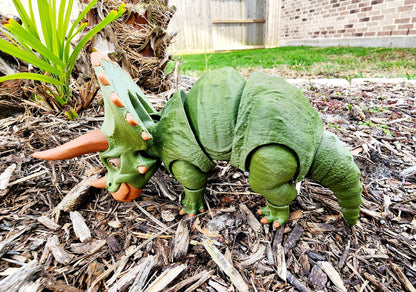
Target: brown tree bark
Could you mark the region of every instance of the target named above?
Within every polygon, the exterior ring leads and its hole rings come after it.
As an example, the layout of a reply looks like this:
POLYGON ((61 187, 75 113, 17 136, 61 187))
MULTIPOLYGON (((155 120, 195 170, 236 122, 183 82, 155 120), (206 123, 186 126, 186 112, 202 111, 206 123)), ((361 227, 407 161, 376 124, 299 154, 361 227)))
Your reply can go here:
MULTIPOLYGON (((170 84, 169 75, 165 73, 165 68, 170 58, 166 51, 174 35, 168 35, 166 31, 168 25, 175 11, 175 7, 168 7, 168 0, 124 0, 127 9, 126 13, 117 20, 112 23, 97 36, 90 51, 94 48, 100 49, 101 46, 105 47, 104 51, 113 46, 112 52, 104 52, 109 54, 110 58, 119 63, 125 70, 129 72, 138 85, 142 88, 157 93, 170 89, 170 84), (111 44, 103 45, 98 43, 106 42, 111 44)), ((94 26, 98 21, 102 19, 106 12, 116 8, 124 2, 118 0, 112 1, 100 0, 95 8, 91 10, 87 17, 88 22, 90 26, 94 26)))

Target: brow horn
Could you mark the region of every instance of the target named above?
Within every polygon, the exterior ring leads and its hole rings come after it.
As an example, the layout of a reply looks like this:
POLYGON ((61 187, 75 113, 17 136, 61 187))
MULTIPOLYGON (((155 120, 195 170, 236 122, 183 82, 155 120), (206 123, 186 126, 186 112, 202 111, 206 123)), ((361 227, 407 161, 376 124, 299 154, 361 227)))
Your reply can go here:
POLYGON ((47 160, 62 160, 80 156, 84 154, 100 151, 104 151, 109 147, 108 142, 106 138, 100 129, 99 129, 81 136, 69 142, 55 148, 44 151, 39 152, 35 152, 33 155, 35 158, 47 160))

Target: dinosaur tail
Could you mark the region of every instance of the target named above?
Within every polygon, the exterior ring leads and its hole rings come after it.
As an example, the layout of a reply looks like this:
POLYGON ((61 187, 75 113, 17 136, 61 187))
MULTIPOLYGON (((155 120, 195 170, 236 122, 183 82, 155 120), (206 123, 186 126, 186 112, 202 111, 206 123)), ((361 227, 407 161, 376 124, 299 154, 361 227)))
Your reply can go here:
POLYGON ((360 209, 362 188, 360 180, 361 172, 354 162, 351 153, 342 144, 338 137, 329 132, 324 131, 322 139, 317 151, 313 162, 307 176, 315 181, 332 190, 337 198, 343 214, 345 218, 352 227, 358 221, 360 209))

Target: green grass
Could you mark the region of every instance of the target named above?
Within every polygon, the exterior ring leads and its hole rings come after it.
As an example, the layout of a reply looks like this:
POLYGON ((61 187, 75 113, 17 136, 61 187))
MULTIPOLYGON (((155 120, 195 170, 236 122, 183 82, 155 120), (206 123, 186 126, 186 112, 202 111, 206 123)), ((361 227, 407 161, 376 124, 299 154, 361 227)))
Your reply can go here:
POLYGON ((359 47, 331 47, 327 48, 311 47, 280 47, 282 48, 247 50, 196 55, 181 55, 181 73, 194 76, 198 76, 205 72, 222 67, 233 67, 243 72, 259 70, 274 70, 280 75, 287 78, 312 77, 340 78, 373 77, 402 77, 416 79, 416 49, 363 48, 359 47))

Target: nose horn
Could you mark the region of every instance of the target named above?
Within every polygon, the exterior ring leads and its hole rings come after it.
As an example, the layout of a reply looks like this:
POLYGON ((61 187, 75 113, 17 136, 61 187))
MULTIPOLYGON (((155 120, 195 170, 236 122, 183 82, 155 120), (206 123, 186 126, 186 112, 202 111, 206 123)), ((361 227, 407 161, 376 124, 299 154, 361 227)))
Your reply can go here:
POLYGON ((47 160, 61 160, 68 159, 80 156, 84 154, 100 151, 104 151, 109 147, 108 142, 106 138, 100 129, 99 129, 81 136, 69 142, 55 148, 44 151, 39 152, 35 152, 33 155, 35 158, 47 160))
POLYGON ((90 184, 92 187, 99 188, 106 188, 106 177, 104 177, 106 176, 102 177, 98 179, 91 181, 90 184))

